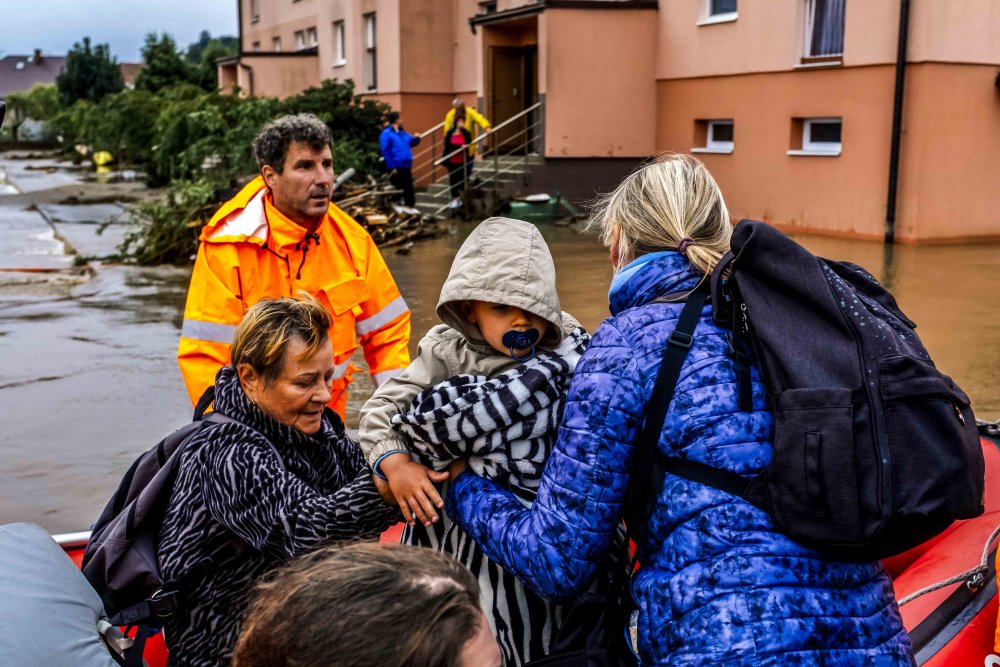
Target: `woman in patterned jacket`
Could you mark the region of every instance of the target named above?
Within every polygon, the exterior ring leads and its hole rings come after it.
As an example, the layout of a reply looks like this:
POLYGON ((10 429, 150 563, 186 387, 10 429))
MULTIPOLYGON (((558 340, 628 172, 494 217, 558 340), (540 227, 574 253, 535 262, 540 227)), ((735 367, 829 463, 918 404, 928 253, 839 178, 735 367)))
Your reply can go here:
POLYGON ((219 370, 215 386, 215 410, 237 421, 206 426, 184 453, 160 533, 159 564, 165 581, 177 578, 235 536, 251 547, 237 563, 216 568, 189 589, 183 608, 169 619, 164 630, 171 665, 215 667, 229 664, 249 591, 262 576, 303 552, 331 541, 373 538, 400 518, 397 509, 382 500, 358 446, 347 437, 339 417, 324 407, 330 398, 334 361, 328 337, 329 315, 316 299, 304 294, 298 298, 263 300, 249 309, 233 337, 232 364, 219 370))
MULTIPOLYGON (((632 174, 603 203, 595 215, 617 271, 610 290, 611 317, 602 323, 576 368, 558 437, 531 509, 523 507, 509 492, 470 472, 458 472, 447 497, 446 512, 481 545, 486 553, 541 595, 568 598, 587 584, 604 556, 622 512, 633 455, 668 336, 675 327, 686 296, 708 275, 729 247, 731 225, 720 190, 703 165, 690 156, 668 155, 632 174)), ((844 562, 796 543, 777 531, 767 513, 720 490, 667 474, 646 524, 638 527, 638 555, 642 565, 630 583, 638 608, 638 646, 643 665, 724 665, 728 667, 770 665, 911 665, 910 648, 888 576, 879 562, 844 562)), ((737 405, 737 368, 726 331, 713 324, 710 305, 702 313, 657 445, 664 455, 698 461, 748 477, 761 471, 771 460, 772 416, 757 368, 752 368, 753 410, 745 413, 737 405)))

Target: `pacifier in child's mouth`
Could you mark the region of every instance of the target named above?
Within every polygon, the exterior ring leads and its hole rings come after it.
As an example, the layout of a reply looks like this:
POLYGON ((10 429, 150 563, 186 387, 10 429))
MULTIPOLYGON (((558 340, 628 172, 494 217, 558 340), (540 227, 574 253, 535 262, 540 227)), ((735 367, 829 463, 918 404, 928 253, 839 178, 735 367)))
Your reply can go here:
POLYGON ((533 327, 523 331, 511 330, 505 333, 502 337, 501 341, 503 345, 509 348, 511 357, 520 361, 527 361, 533 358, 535 354, 535 349, 534 344, 539 340, 539 331, 533 327), (523 357, 516 356, 515 349, 523 349, 529 347, 530 353, 523 357))

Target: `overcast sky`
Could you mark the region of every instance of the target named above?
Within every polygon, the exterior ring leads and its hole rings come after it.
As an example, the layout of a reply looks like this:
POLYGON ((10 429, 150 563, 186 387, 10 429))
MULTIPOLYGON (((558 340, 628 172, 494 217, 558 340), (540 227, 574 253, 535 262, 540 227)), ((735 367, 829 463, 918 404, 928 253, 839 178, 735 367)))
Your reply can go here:
POLYGON ((150 32, 168 32, 182 49, 196 41, 201 30, 207 30, 213 35, 237 35, 237 0, 0 0, 0 54, 31 54, 36 47, 51 55, 65 55, 68 50, 85 36, 91 37, 92 43, 108 43, 119 62, 137 62, 141 60, 140 51, 146 34, 150 32))

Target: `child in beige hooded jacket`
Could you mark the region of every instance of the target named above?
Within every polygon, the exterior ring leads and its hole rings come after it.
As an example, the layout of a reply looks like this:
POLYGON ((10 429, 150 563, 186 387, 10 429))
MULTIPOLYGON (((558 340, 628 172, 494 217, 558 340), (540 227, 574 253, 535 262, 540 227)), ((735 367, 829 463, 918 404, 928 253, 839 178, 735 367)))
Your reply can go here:
POLYGON ((554 262, 538 229, 528 222, 498 217, 484 220, 461 245, 442 289, 436 312, 444 324, 434 326, 419 343, 417 355, 402 374, 383 383, 362 409, 359 438, 362 450, 376 475, 387 480, 409 524, 402 541, 426 546, 455 555, 479 578, 483 605, 509 666, 545 656, 562 614, 560 608, 541 599, 484 556, 477 545, 438 511, 444 505, 434 483, 446 481, 449 461, 461 452, 476 473, 504 481, 528 504, 549 452, 573 369, 589 338, 575 318, 561 311, 557 292, 554 262), (430 435, 427 404, 437 407, 436 414, 469 402, 471 396, 488 404, 490 434, 474 433, 476 419, 471 405, 455 431, 437 431, 447 442, 428 443, 420 435, 430 435), (505 332, 535 329, 539 335, 533 346, 511 347, 502 340, 505 332), (531 368, 533 381, 548 372, 541 394, 518 386, 519 373, 531 368), (533 428, 532 445, 503 442, 509 433, 527 437, 533 428), (505 431, 496 426, 506 403, 512 420, 505 431), (485 441, 494 451, 476 460, 485 441), (524 412, 530 413, 528 426, 523 426, 524 412), (457 394, 445 390, 457 387, 457 394))

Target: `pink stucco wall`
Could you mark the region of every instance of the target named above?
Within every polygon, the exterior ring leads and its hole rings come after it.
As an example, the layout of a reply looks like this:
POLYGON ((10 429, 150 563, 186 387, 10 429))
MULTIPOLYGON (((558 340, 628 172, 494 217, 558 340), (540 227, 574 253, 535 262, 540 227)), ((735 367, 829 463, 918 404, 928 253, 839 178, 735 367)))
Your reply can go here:
POLYGON ((897 238, 904 242, 965 241, 976 238, 1000 238, 1000 94, 994 84, 998 66, 927 63, 908 67, 900 178, 899 212, 897 224, 897 238))
POLYGON ((643 157, 653 152, 655 145, 657 103, 655 78, 656 10, 608 10, 548 9, 539 19, 539 66, 540 89, 545 95, 545 156, 550 157, 643 157))
POLYGON ((239 84, 242 90, 257 96, 271 96, 283 98, 300 93, 304 89, 320 84, 316 56, 290 57, 273 57, 246 55, 241 60, 242 66, 239 73, 239 84), (249 78, 248 67, 252 72, 252 83, 249 78))
MULTIPOLYGON (((799 65, 801 59, 805 16, 805 0, 770 0, 766 2, 741 2, 736 20, 719 23, 705 22, 705 0, 690 0, 685 2, 661 2, 658 17, 659 44, 656 75, 660 79, 726 75, 789 70, 799 65)), ((1000 3, 980 0, 924 0, 912 3, 908 60, 965 63, 1000 64, 1000 3)), ((865 0, 845 3, 844 66, 895 63, 899 18, 899 0, 865 0)))
POLYGON ((880 238, 883 230, 891 125, 893 67, 847 68, 723 77, 689 78, 659 82, 659 124, 657 150, 689 152, 696 146, 695 119, 730 118, 734 120, 734 146, 731 154, 698 154, 720 184, 730 210, 737 217, 751 217, 783 226, 818 232, 880 238), (843 151, 838 157, 787 155, 793 145, 792 118, 836 116, 843 117, 843 151))

